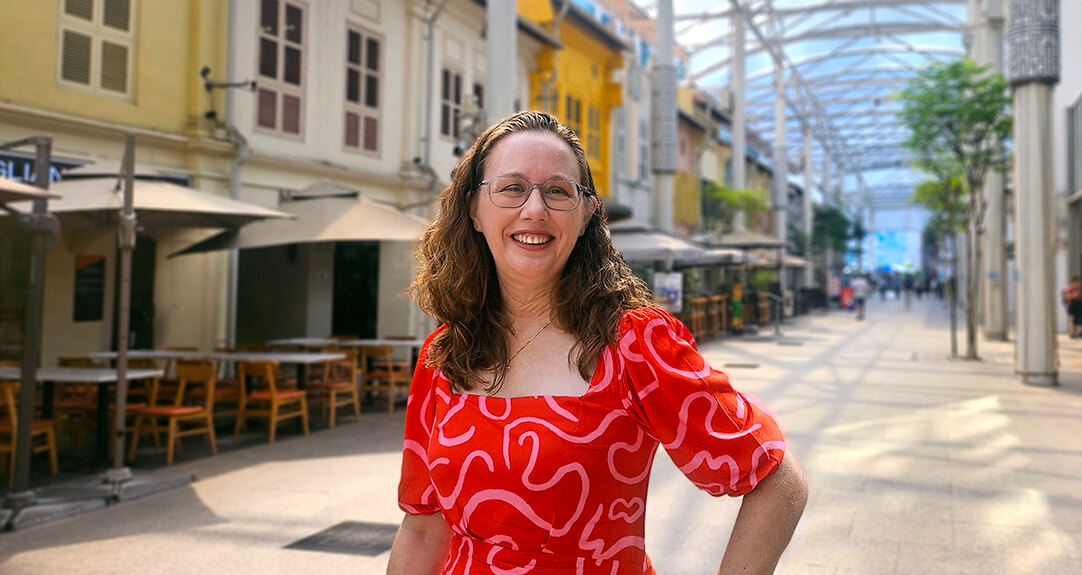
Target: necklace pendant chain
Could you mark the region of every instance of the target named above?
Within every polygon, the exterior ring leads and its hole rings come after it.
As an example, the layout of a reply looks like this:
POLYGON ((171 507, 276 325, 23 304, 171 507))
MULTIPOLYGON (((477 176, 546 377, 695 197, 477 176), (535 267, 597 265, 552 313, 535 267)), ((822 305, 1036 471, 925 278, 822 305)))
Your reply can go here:
POLYGON ((505 365, 505 370, 509 369, 511 364, 516 357, 537 337, 552 323, 551 319, 520 347, 507 361, 505 365))

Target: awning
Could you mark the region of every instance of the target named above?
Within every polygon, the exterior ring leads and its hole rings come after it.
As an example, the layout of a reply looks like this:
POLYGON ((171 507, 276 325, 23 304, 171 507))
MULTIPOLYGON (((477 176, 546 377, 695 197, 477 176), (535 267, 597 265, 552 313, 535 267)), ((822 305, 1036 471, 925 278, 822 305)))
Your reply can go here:
MULTIPOLYGON (((750 253, 758 259, 758 266, 768 268, 777 268, 777 250, 773 249, 758 249, 750 253)), ((805 259, 795 255, 784 253, 782 255, 782 263, 783 267, 794 267, 798 268, 811 266, 810 262, 805 259)))
POLYGON ((725 234, 710 240, 707 243, 711 245, 742 249, 765 248, 776 248, 788 246, 788 242, 765 234, 748 230, 725 234))
POLYGON ((348 241, 415 241, 421 238, 430 223, 426 219, 401 211, 394 207, 364 198, 324 197, 287 202, 280 205, 279 209, 295 217, 291 220, 267 221, 252 224, 238 231, 223 232, 173 253, 170 256, 219 250, 256 248, 291 244, 348 241))
MULTIPOLYGON (((134 183, 133 204, 140 227, 155 228, 163 227, 202 228, 234 228, 250 222, 272 218, 291 218, 291 214, 162 181, 136 179, 134 183)), ((80 217, 110 221, 120 213, 123 201, 121 181, 114 177, 97 177, 62 181, 54 184, 51 190, 61 194, 64 198, 50 202, 48 210, 62 218, 80 217)), ((12 205, 17 210, 29 212, 31 207, 29 202, 12 205)))
POLYGON ((612 223, 609 228, 613 244, 627 262, 678 261, 682 262, 706 258, 707 250, 679 236, 659 231, 644 224, 627 221, 612 223))
POLYGON ((26 184, 5 178, 0 177, 0 204, 36 199, 57 199, 61 197, 59 194, 43 190, 37 187, 26 184))

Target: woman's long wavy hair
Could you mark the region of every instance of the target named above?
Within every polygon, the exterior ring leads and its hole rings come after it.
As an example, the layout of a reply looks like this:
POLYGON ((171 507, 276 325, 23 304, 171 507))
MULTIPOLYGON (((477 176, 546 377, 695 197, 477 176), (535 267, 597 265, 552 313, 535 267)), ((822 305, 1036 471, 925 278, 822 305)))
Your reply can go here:
MULTIPOLYGON (((440 212, 415 250, 419 264, 418 273, 408 292, 426 313, 447 326, 431 341, 427 364, 442 371, 456 392, 471 391, 485 380, 480 374, 491 371, 495 375, 483 391, 490 394, 499 389, 507 372, 511 323, 499 286, 493 258, 483 234, 475 230, 470 218, 470 202, 483 180, 485 160, 495 145, 509 134, 536 131, 553 133, 565 141, 575 155, 580 169, 580 182, 595 199, 593 178, 581 143, 573 131, 548 113, 530 111, 513 114, 484 131, 453 172, 451 184, 439 194, 440 212)), ((588 380, 604 348, 615 343, 619 318, 626 311, 652 303, 647 286, 633 274, 612 245, 601 201, 571 253, 553 294, 554 324, 575 336, 576 342, 567 360, 574 362, 583 378, 588 380)))

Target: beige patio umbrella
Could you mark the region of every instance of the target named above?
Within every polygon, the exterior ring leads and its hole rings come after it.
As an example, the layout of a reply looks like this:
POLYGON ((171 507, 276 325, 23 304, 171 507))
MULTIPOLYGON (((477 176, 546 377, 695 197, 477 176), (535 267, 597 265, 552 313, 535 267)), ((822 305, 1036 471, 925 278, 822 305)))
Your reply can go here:
POLYGON ((251 224, 239 230, 223 232, 172 253, 170 257, 179 255, 229 249, 245 249, 304 243, 351 241, 415 241, 421 238, 430 223, 426 219, 402 211, 393 206, 361 197, 310 197, 287 202, 277 207, 294 218, 290 220, 270 220, 251 224))
POLYGON ((39 199, 56 199, 61 197, 60 194, 51 192, 19 182, 5 178, 0 177, 0 204, 39 199))
MULTIPOLYGON (((147 228, 234 228, 254 221, 272 218, 293 218, 290 214, 163 181, 135 179, 133 193, 133 208, 138 216, 140 226, 147 228)), ((124 204, 120 181, 115 175, 107 177, 92 177, 66 180, 53 185, 52 189, 64 197, 49 204, 49 211, 64 219, 80 218, 98 222, 116 221, 124 204)), ((13 204, 16 210, 30 212, 30 202, 13 204)))

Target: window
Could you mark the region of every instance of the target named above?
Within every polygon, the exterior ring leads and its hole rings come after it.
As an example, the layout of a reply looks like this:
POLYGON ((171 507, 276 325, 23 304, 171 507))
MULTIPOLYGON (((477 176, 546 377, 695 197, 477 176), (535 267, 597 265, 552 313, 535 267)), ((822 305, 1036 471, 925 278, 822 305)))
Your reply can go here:
POLYGON ((83 86, 105 95, 126 96, 131 95, 131 71, 133 64, 134 38, 131 0, 61 0, 62 6, 60 21, 59 77, 62 84, 83 86))
POLYGON ((259 74, 256 111, 257 127, 289 135, 300 136, 303 129, 304 57, 304 19, 305 8, 300 3, 277 0, 261 0, 260 30, 258 36, 258 70, 259 74))
POLYGON ((459 118, 461 114, 462 96, 462 74, 444 67, 441 77, 440 135, 446 136, 457 139, 459 135, 459 118))
POLYGON ((639 132, 639 179, 644 180, 648 179, 650 171, 649 160, 649 149, 650 145, 649 126, 647 119, 640 119, 639 132))
POLYGON ((381 40, 367 32, 350 26, 347 30, 346 57, 346 80, 344 142, 345 148, 374 153, 379 153, 379 137, 382 103, 381 99, 382 57, 381 40))
POLYGON ((626 170, 626 113, 624 109, 620 108, 615 108, 612 114, 612 118, 614 133, 613 164, 613 176, 618 180, 623 176, 626 170))
POLYGON ((640 101, 642 90, 642 69, 633 62, 628 68, 628 88, 629 94, 634 101, 640 101))
POLYGON ((570 94, 565 94, 564 116, 566 120, 565 123, 574 130, 576 134, 582 140, 583 136, 581 118, 581 99, 575 98, 570 94))
POLYGON ((586 153, 590 158, 600 159, 600 140, 601 114, 599 109, 591 105, 588 108, 588 113, 586 139, 586 153))
POLYGON ((484 111, 484 84, 476 81, 473 85, 473 91, 474 101, 478 109, 484 111))

